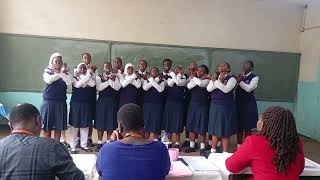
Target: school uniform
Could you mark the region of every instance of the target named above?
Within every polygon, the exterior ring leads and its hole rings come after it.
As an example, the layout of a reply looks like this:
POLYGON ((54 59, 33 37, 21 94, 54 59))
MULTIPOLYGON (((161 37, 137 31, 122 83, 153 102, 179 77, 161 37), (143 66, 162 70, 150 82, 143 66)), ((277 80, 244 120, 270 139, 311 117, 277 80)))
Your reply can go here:
POLYGON ((164 90, 166 85, 166 81, 164 80, 159 81, 159 78, 155 78, 151 77, 147 80, 144 80, 143 87, 145 91, 144 98, 143 111, 143 115, 145 123, 145 131, 148 132, 157 133, 161 132, 162 128, 163 106, 163 93, 162 93, 164 90))
MULTIPOLYGON (((139 88, 138 91, 138 95, 137 95, 138 97, 137 106, 138 104, 141 108, 143 106, 144 92, 143 88, 139 88)), ((146 74, 147 76, 148 72, 146 71, 143 72, 141 71, 140 70, 136 72, 138 74, 138 78, 142 81, 140 82, 143 83, 144 79, 143 79, 146 74)))
POLYGON ((181 76, 180 74, 177 75, 173 72, 170 73, 170 78, 168 78, 167 83, 168 84, 167 88, 166 101, 164 109, 163 117, 164 123, 164 130, 165 130, 170 133, 180 133, 183 131, 184 113, 184 90, 186 83, 186 79, 184 75, 181 76))
POLYGON ((97 76, 96 79, 96 83, 97 91, 99 92, 99 96, 96 105, 96 118, 94 126, 97 130, 110 132, 116 129, 118 125, 117 122, 117 117, 118 105, 117 107, 118 97, 119 91, 121 87, 120 82, 118 76, 114 81, 110 79, 108 81, 104 80, 103 76, 107 76, 111 77, 112 75, 108 75, 102 74, 104 75, 97 76))
POLYGON ((244 78, 239 84, 236 89, 236 101, 238 120, 238 129, 241 130, 250 130, 256 127, 256 125, 258 118, 258 112, 257 105, 254 93, 254 89, 258 88, 257 87, 259 78, 254 74, 250 72, 244 78))
POLYGON ((208 103, 209 95, 206 88, 210 80, 206 79, 202 80, 196 77, 195 77, 187 84, 187 88, 192 91, 191 92, 191 96, 190 103, 187 115, 187 120, 186 129, 191 132, 199 134, 203 134, 207 132, 208 126, 208 115, 209 107, 208 103))
POLYGON ((235 103, 234 98, 234 93, 233 91, 237 83, 235 78, 229 75, 226 75, 224 80, 222 83, 219 79, 214 81, 211 80, 207 88, 208 91, 211 92, 211 99, 212 97, 209 116, 208 133, 215 136, 220 137, 229 137, 237 132, 237 115, 235 103))
MULTIPOLYGON (((115 74, 118 79, 119 79, 120 85, 121 85, 121 81, 124 77, 124 73, 119 69, 118 69, 116 74, 115 74)), ((119 103, 120 97, 120 93, 122 90, 121 86, 119 90, 118 92, 116 100, 117 98, 116 106, 118 110, 120 106, 120 101, 119 103)))
POLYGON ((70 103, 69 124, 74 127, 77 128, 82 128, 91 127, 92 125, 92 120, 95 113, 92 108, 92 89, 95 85, 95 81, 94 81, 91 76, 90 71, 89 69, 86 75, 81 75, 78 77, 73 77, 73 83, 72 94, 70 103))
MULTIPOLYGON (((95 86, 91 87, 89 87, 90 89, 91 99, 90 97, 91 101, 91 105, 92 111, 93 113, 94 111, 92 119, 94 122, 96 118, 96 107, 97 95, 96 84, 95 82, 95 86)), ((95 72, 93 71, 92 70, 91 76, 94 81, 96 81, 96 77, 98 73, 98 69, 97 68, 95 72)), ((92 127, 91 125, 90 127, 92 127)))
MULTIPOLYGON (((96 110, 96 105, 97 95, 96 86, 92 86, 94 87, 87 87, 90 88, 90 91, 87 92, 91 94, 91 104, 92 112, 95 112, 96 110)), ((98 73, 98 69, 94 70, 96 71, 90 71, 91 76, 94 81, 96 80, 96 77, 98 73)), ((77 70, 77 66, 74 70, 74 76, 77 76, 78 68, 77 70)), ((94 121, 95 119, 95 115, 97 114, 93 113, 92 120, 94 121)), ((88 68, 86 69, 90 69, 90 64, 89 64, 85 66, 88 68)))
POLYGON ((42 128, 44 131, 48 131, 55 130, 62 131, 67 129, 67 106, 66 102, 67 96, 66 97, 67 90, 67 86, 71 84, 71 80, 69 76, 61 72, 59 73, 55 73, 50 65, 44 71, 43 77, 45 84, 45 88, 43 92, 43 102, 40 108, 41 120, 42 128))
MULTIPOLYGON (((187 117, 187 115, 189 107, 189 106, 191 99, 191 90, 187 88, 189 87, 185 86, 184 93, 184 118, 183 125, 186 129, 187 117)), ((187 84, 192 80, 190 79, 188 74, 185 74, 186 80, 186 84, 187 84)))
MULTIPOLYGON (((72 86, 73 84, 72 94, 70 103, 69 124, 73 127, 72 132, 72 141, 70 145, 71 148, 75 148, 77 144, 77 136, 80 128, 80 145, 82 148, 87 147, 88 134, 89 128, 92 124, 93 117, 95 113, 92 108, 92 89, 95 85, 95 81, 92 78, 91 69, 88 69, 86 74, 73 77, 72 82, 73 80, 72 86)), ((78 67, 83 64, 82 62, 78 67)))
POLYGON ((163 77, 165 80, 169 80, 167 79, 171 78, 170 73, 172 72, 167 73, 163 71, 162 75, 163 73, 163 77))
MULTIPOLYGON (((163 104, 163 110, 165 107, 165 105, 167 101, 167 91, 168 87, 166 86, 168 85, 167 82, 164 90, 162 93, 163 93, 163 102, 162 100, 163 104)), ((170 74, 171 70, 169 73, 167 73, 163 71, 162 73, 163 77, 163 79, 167 81, 170 77, 171 78, 170 74)), ((162 120, 162 129, 165 129, 165 122, 166 121, 162 120)))
POLYGON ((120 101, 119 108, 124 105, 130 103, 138 104, 138 95, 139 89, 141 86, 141 81, 137 76, 136 74, 131 74, 133 75, 128 75, 124 77, 121 81, 121 86, 122 88, 120 94, 120 101))
POLYGON ((43 102, 40 108, 42 125, 42 129, 46 131, 57 130, 61 131, 67 129, 67 108, 66 101, 67 97, 66 95, 67 85, 71 84, 70 78, 66 75, 62 73, 54 73, 52 69, 48 68, 44 71, 45 89, 43 95, 43 102), (65 79, 61 79, 64 75, 65 79))

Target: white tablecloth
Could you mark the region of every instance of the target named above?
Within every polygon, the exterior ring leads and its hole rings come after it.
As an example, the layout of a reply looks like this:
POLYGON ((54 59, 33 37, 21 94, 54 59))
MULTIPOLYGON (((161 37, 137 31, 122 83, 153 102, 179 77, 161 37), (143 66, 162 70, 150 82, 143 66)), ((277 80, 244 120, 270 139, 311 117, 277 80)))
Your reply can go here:
MULTIPOLYGON (((225 165, 225 161, 231 154, 215 153, 211 158, 213 159, 206 159, 202 157, 198 156, 181 156, 187 163, 189 168, 192 172, 192 176, 184 177, 173 177, 169 175, 166 179, 169 180, 228 180, 231 173, 227 171, 225 165), (208 163, 209 162, 214 166, 209 168, 204 167, 200 167, 199 165, 208 163), (201 168, 207 169, 202 171, 201 168)), ((85 176, 86 180, 98 180, 99 178, 95 166, 97 157, 93 154, 73 154, 72 156, 75 163, 78 168, 83 171, 85 176)), ((304 171, 301 176, 320 176, 320 165, 306 158, 306 165, 304 171)), ((239 174, 251 174, 251 169, 247 168, 239 174)))
POLYGON ((95 154, 73 154, 71 155, 76 166, 84 173, 85 177, 86 180, 98 180, 99 178, 95 167, 97 158, 95 154))
POLYGON ((179 157, 181 158, 189 165, 188 167, 192 172, 192 176, 186 177, 170 177, 170 172, 166 179, 169 180, 222 180, 224 179, 224 175, 222 171, 221 171, 217 168, 215 166, 211 165, 209 161, 203 157, 199 156, 183 156, 179 157), (201 166, 204 165, 206 164, 211 167, 201 166))
MULTIPOLYGON (((217 167, 224 173, 222 174, 228 175, 223 177, 227 177, 231 174, 226 168, 225 163, 226 159, 232 155, 232 153, 215 153, 211 155, 210 156, 208 160, 217 167)), ((320 176, 320 165, 315 162, 305 158, 305 167, 303 173, 299 176, 316 176, 316 177, 320 176)), ((252 174, 251 168, 247 167, 239 173, 237 174, 252 174)))

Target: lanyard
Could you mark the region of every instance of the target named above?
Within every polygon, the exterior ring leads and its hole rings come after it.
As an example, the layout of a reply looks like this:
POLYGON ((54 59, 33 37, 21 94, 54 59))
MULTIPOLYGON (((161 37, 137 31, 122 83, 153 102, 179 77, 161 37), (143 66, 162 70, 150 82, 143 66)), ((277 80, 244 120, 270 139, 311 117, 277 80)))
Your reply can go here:
POLYGON ((144 138, 144 137, 141 133, 135 132, 130 132, 132 133, 127 133, 124 138, 131 137, 144 138))
POLYGON ((14 130, 10 133, 12 134, 15 133, 19 133, 23 134, 34 135, 32 136, 36 135, 32 132, 27 130, 14 130))

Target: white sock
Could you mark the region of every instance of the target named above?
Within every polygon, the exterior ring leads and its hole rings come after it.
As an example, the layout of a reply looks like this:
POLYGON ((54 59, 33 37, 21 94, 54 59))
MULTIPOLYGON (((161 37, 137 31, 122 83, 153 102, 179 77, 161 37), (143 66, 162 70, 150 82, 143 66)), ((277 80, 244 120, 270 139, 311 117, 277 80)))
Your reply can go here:
POLYGON ((98 144, 103 144, 101 143, 103 142, 98 140, 98 144))
POLYGON ((195 139, 195 142, 198 142, 198 139, 195 139))
POLYGON ((106 143, 110 143, 110 140, 107 140, 106 143))
POLYGON ((240 145, 241 144, 237 144, 237 149, 239 149, 240 145))
POLYGON ((153 141, 158 141, 158 139, 153 139, 153 141))
POLYGON ((63 143, 65 142, 65 131, 62 131, 61 133, 60 142, 63 143))
POLYGON ((200 145, 200 149, 205 149, 205 143, 201 143, 200 145))
POLYGON ((195 142, 194 141, 190 141, 190 147, 193 148, 195 147, 195 142))
POLYGON ((216 153, 216 149, 211 148, 211 153, 216 153))
POLYGON ((185 141, 189 141, 189 138, 185 138, 185 141))
POLYGON ((221 146, 221 141, 218 141, 217 146, 221 147, 219 146, 221 146))
POLYGON ((212 145, 212 141, 210 139, 208 143, 210 145, 212 145))
POLYGON ((179 145, 179 142, 175 142, 175 145, 179 145))

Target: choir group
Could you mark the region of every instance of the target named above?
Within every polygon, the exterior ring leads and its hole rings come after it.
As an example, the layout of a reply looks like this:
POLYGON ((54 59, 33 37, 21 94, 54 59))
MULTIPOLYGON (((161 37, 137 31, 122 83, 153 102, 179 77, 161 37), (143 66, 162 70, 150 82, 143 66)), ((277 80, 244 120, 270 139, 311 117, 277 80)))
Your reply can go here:
POLYGON ((66 144, 65 139, 65 132, 68 122, 71 127, 72 137, 70 145, 70 152, 75 154, 77 145, 83 150, 91 152, 92 137, 92 127, 98 131, 98 145, 95 151, 99 151, 103 144, 103 133, 107 131, 107 138, 105 144, 109 142, 111 133, 118 127, 117 118, 117 110, 125 104, 132 103, 142 106, 143 112, 145 138, 150 138, 151 133, 154 140, 158 142, 162 129, 169 134, 169 141, 172 142, 171 146, 181 149, 186 153, 195 151, 199 147, 201 152, 208 150, 215 153, 220 140, 224 152, 228 151, 231 136, 238 133, 238 144, 241 144, 246 136, 250 135, 251 129, 255 128, 258 117, 257 106, 254 91, 258 83, 258 76, 252 73, 254 66, 252 60, 245 61, 239 74, 235 75, 230 74, 231 68, 227 61, 221 64, 211 74, 207 65, 197 65, 196 61, 192 61, 186 71, 180 66, 172 68, 173 62, 169 59, 163 59, 161 70, 157 67, 152 67, 147 70, 147 60, 140 59, 137 69, 133 64, 129 63, 123 67, 122 59, 118 57, 109 62, 103 63, 103 72, 99 73, 96 66, 91 63, 91 55, 87 53, 82 54, 82 60, 71 74, 61 54, 53 53, 50 58, 48 67, 45 68, 43 76, 45 87, 43 94, 43 102, 40 109, 42 125, 45 137, 50 138, 53 131, 55 138, 66 144), (72 93, 69 114, 69 121, 67 121, 67 89, 68 85, 72 86, 72 93), (186 141, 180 146, 180 135, 185 129, 186 141), (209 142, 205 141, 207 133, 209 137, 209 142), (200 136, 200 148, 197 141, 200 136), (175 140, 172 139, 175 134, 175 140))

